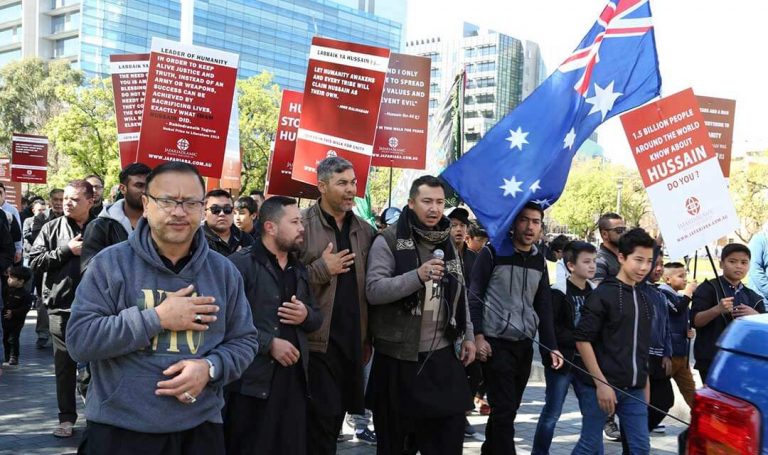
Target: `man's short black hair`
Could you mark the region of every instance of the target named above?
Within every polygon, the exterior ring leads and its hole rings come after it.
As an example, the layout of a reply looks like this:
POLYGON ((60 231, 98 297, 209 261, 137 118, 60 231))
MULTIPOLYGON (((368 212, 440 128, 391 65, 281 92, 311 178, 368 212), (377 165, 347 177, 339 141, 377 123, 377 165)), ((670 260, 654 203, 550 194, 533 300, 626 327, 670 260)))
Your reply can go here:
POLYGON ((656 247, 656 242, 643 228, 635 228, 626 232, 619 238, 618 245, 618 250, 625 258, 633 253, 637 247, 643 247, 652 249, 656 247))
POLYGON ((436 177, 429 175, 424 175, 414 180, 410 188, 409 193, 409 200, 415 200, 419 193, 419 189, 422 185, 426 185, 433 188, 440 187, 445 191, 445 188, 441 180, 436 177))
POLYGON ((475 220, 471 222, 469 230, 469 238, 483 238, 488 239, 489 237, 487 231, 475 220))
POLYGON ((272 196, 263 203, 259 209, 259 225, 262 229, 261 233, 265 233, 264 225, 268 220, 274 223, 278 223, 283 215, 284 207, 298 204, 296 199, 284 196, 272 196))
POLYGON ((238 210, 244 209, 248 210, 250 214, 254 214, 258 212, 258 208, 255 200, 248 196, 242 196, 237 199, 234 204, 234 208, 238 210))
POLYGON ((684 264, 680 262, 668 262, 663 265, 664 269, 670 269, 685 268, 684 264))
POLYGON ((249 196, 264 196, 264 194, 263 190, 255 189, 250 191, 249 196))
POLYGON ((9 276, 10 276, 23 281, 26 283, 32 278, 32 271, 30 268, 22 266, 12 266, 9 271, 9 276))
POLYGON ((527 209, 532 210, 538 211, 542 218, 542 222, 544 215, 544 211, 542 207, 538 204, 532 201, 528 201, 522 208, 518 214, 515 218, 521 214, 523 210, 527 209))
POLYGON ((0 184, 0 190, 1 188, 4 192, 6 190, 5 186, 1 181, 0 184))
POLYGON ((132 163, 126 166, 119 174, 119 182, 122 184, 127 184, 129 177, 133 176, 148 175, 151 173, 152 169, 148 166, 142 163, 132 163))
POLYGON ((604 230, 608 229, 610 225, 608 221, 615 220, 623 220, 623 218, 618 214, 612 212, 608 212, 601 215, 598 220, 597 224, 599 230, 604 230))
POLYGON ((751 260, 751 252, 749 248, 745 245, 737 243, 728 243, 723 249, 721 253, 721 260, 723 261, 732 254, 742 252, 740 253, 745 253, 751 260))
POLYGON ((170 172, 194 174, 196 176, 200 184, 202 190, 205 191, 205 183, 197 168, 187 163, 176 161, 168 161, 154 168, 147 177, 146 184, 146 189, 148 193, 152 181, 158 176, 170 172))
POLYGON ((565 247, 571 240, 566 236, 561 234, 554 238, 551 242, 549 246, 552 251, 563 251, 565 247))
POLYGON ((207 203, 208 199, 214 197, 216 198, 221 197, 228 198, 231 203, 232 199, 232 198, 231 194, 227 191, 223 189, 219 188, 210 191, 206 193, 204 199, 207 203))
POLYGON ((55 194, 64 192, 64 190, 60 188, 53 188, 49 193, 49 198, 52 199, 54 195, 55 194))
POLYGON ((584 241, 576 240, 566 244, 563 250, 563 260, 565 264, 571 263, 575 264, 578 260, 579 254, 586 253, 595 254, 597 251, 596 247, 590 243, 584 241))
POLYGON ((73 181, 68 182, 66 186, 73 188, 78 191, 82 190, 84 195, 88 199, 92 199, 94 196, 94 191, 93 187, 91 183, 84 179, 71 180, 73 181))
POLYGON ((99 180, 102 186, 104 185, 104 181, 102 177, 96 174, 90 174, 83 178, 83 180, 87 180, 93 178, 95 178, 99 180))

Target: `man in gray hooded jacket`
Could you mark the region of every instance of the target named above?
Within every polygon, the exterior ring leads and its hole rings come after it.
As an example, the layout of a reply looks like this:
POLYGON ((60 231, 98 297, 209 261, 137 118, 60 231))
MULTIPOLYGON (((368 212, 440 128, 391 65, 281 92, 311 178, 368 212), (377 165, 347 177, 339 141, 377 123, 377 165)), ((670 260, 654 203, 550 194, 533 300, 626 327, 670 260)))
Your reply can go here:
POLYGON ((253 359, 258 349, 258 336, 244 292, 242 277, 227 259, 210 251, 200 227, 203 213, 204 183, 194 167, 177 162, 170 162, 159 166, 147 177, 143 216, 127 241, 108 248, 94 257, 77 291, 68 328, 68 347, 74 360, 91 363, 92 378, 86 401, 87 434, 80 451, 87 454, 223 454, 225 449, 222 424, 223 386, 239 377, 253 359))

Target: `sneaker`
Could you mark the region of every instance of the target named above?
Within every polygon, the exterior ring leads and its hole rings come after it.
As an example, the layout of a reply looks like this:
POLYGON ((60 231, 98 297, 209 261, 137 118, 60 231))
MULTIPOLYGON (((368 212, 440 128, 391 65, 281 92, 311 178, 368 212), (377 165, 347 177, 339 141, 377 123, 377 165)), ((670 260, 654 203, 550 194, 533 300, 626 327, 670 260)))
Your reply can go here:
POLYGON ((666 426, 663 424, 658 424, 652 431, 653 433, 664 434, 666 433, 666 426))
POLYGON ((377 437, 375 431, 371 431, 370 429, 366 428, 365 429, 356 431, 354 436, 353 441, 366 444, 375 446, 377 443, 377 437))
POLYGON ((9 361, 9 365, 18 365, 18 358, 15 356, 11 356, 9 361))
POLYGON ((337 443, 342 443, 348 441, 352 439, 352 437, 343 433, 339 433, 339 434, 337 437, 337 443))
POLYGON ((620 431, 617 424, 613 418, 611 420, 607 421, 604 427, 604 434, 605 438, 611 441, 619 441, 621 437, 620 431))

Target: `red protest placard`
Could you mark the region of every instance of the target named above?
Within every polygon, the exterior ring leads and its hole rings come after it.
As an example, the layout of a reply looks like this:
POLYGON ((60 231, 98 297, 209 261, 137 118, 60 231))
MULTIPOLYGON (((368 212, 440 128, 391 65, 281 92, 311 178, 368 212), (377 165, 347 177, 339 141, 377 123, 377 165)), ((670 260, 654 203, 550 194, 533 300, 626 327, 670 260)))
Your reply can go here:
POLYGON ((621 118, 624 129, 665 241, 671 257, 681 257, 727 234, 738 227, 739 222, 722 173, 704 124, 704 120, 692 90, 688 89, 625 114, 621 118))
POLYGON ((354 167, 358 183, 357 187, 359 197, 364 195, 369 171, 389 54, 388 49, 316 37, 312 41, 302 108, 301 123, 298 132, 292 175, 293 179, 315 185, 317 181, 316 170, 317 163, 328 156, 340 156, 350 161, 354 167))
POLYGON ((19 208, 19 204, 22 192, 21 187, 21 183, 12 182, 11 177, 11 167, 10 160, 6 159, 0 159, 0 182, 2 182, 5 188, 5 200, 9 203, 19 208))
POLYGON ((123 54, 121 55, 110 55, 110 70, 113 88, 119 149, 121 164, 121 169, 136 161, 140 129, 145 97, 150 54, 123 54))
POLYGON ((12 137, 12 146, 11 173, 12 181, 40 184, 46 183, 47 179, 47 168, 48 138, 44 136, 14 133, 12 137))
POLYGON ((696 96, 714 150, 718 158, 724 177, 728 178, 730 173, 731 155, 736 102, 735 100, 701 96, 696 96))
POLYGON ((194 165, 203 176, 219 178, 221 174, 238 66, 238 55, 232 53, 180 43, 153 37, 146 94, 142 119, 137 160, 153 167, 168 161, 181 161, 194 165))
POLYGON ((425 169, 427 141, 429 87, 431 62, 429 58, 403 54, 391 53, 389 61, 389 67, 382 100, 373 152, 372 165, 414 169, 425 169))
POLYGON ((316 186, 291 179, 297 134, 302 107, 302 93, 284 89, 281 104, 278 125, 273 152, 270 158, 266 182, 265 193, 270 194, 315 199, 320 196, 316 186))

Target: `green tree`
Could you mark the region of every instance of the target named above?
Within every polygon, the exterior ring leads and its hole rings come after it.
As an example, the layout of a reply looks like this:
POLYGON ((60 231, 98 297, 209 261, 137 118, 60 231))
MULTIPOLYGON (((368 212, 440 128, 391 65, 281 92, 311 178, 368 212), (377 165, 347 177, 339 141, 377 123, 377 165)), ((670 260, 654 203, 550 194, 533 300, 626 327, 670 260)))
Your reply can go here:
POLYGON ((63 61, 45 62, 36 58, 30 58, 9 63, 0 69, 0 153, 9 154, 12 133, 21 133, 36 134, 42 132, 43 127, 50 118, 62 111, 62 104, 58 90, 65 87, 77 87, 82 83, 83 77, 81 72, 71 68, 69 62, 63 61))
MULTIPOLYGON (((371 167, 368 182, 368 188, 371 198, 371 203, 374 214, 380 214, 383 209, 389 206, 390 171, 390 167, 371 167)), ((396 185, 403 169, 395 168, 392 171, 392 186, 396 185)))
POLYGON ((598 217, 605 211, 616 211, 617 189, 617 178, 620 174, 616 166, 604 163, 599 160, 591 160, 584 162, 575 162, 570 172, 563 194, 551 209, 550 216, 560 224, 568 226, 571 231, 582 238, 588 238, 595 230, 598 217))
POLYGON ((242 152, 242 193, 246 194, 253 189, 263 189, 271 151, 271 144, 274 140, 277 126, 281 96, 281 89, 272 82, 272 75, 266 72, 237 82, 239 113, 240 145, 242 152))
POLYGON ((622 195, 620 215, 624 218, 628 226, 636 227, 640 226, 643 218, 651 211, 650 202, 640 176, 636 169, 623 168, 618 170, 622 173, 622 195))
POLYGON ((739 165, 733 166, 729 181, 729 189, 735 205, 737 214, 741 222, 740 227, 735 233, 742 241, 749 242, 753 235, 759 231, 768 220, 768 186, 764 177, 768 174, 768 164, 762 163, 744 163, 739 165))
POLYGON ((59 186, 69 180, 93 173, 104 177, 108 188, 116 182, 120 167, 113 94, 110 79, 94 79, 85 87, 60 86, 57 90, 57 95, 68 108, 49 120, 44 129, 51 143, 58 153, 64 155, 63 162, 56 163, 60 171, 52 176, 50 184, 59 186))

